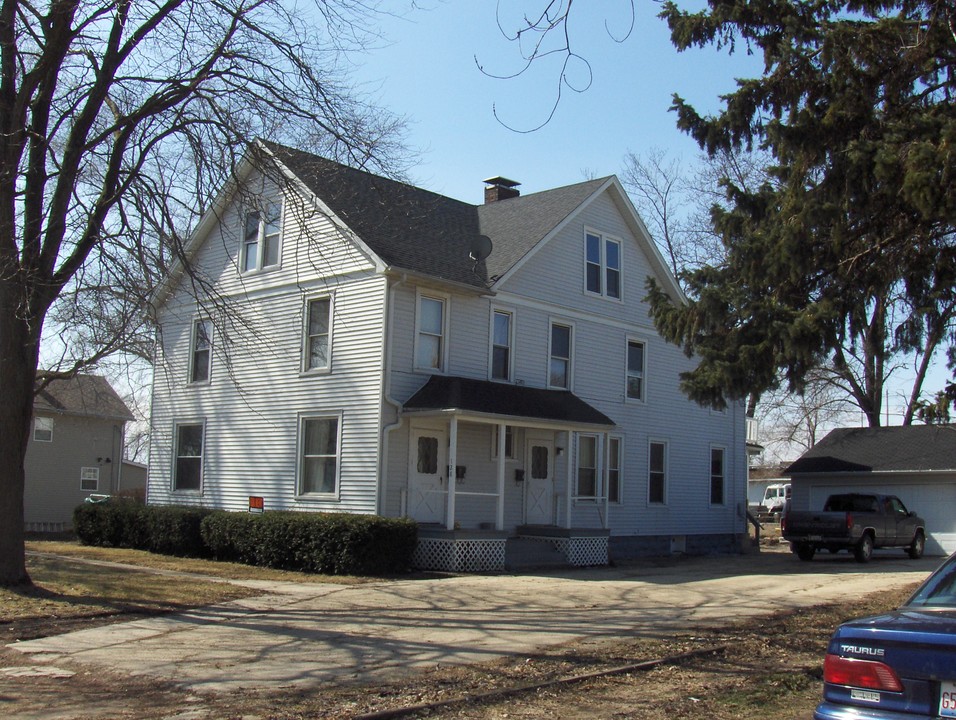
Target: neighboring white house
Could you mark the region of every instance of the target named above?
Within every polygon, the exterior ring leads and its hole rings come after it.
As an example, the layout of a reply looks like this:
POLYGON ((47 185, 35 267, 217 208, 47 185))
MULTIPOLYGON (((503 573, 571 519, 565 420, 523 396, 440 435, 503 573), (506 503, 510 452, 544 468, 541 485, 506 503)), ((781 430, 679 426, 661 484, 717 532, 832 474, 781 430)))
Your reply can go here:
POLYGON ((475 206, 279 146, 257 145, 257 163, 247 162, 238 183, 205 217, 187 249, 194 272, 173 274, 156 298, 160 334, 156 356, 148 502, 190 504, 241 511, 261 502, 267 510, 338 511, 412 517, 421 523, 418 565, 477 569, 502 566, 506 537, 546 539, 577 565, 604 562, 611 558, 671 552, 736 551, 746 534, 746 438, 744 410, 737 404, 720 413, 689 402, 679 389, 679 375, 694 363, 655 332, 645 301, 647 278, 653 278, 679 303, 683 296, 617 178, 609 177, 522 196, 512 180, 486 180, 485 205, 475 206))
POLYGON ((792 478, 792 509, 822 509, 829 494, 845 492, 867 492, 895 495, 901 499, 908 510, 916 512, 927 522, 926 554, 943 554, 956 553, 956 424, 874 428, 843 428, 832 431, 784 471, 792 478))
MULTIPOLYGON (((113 494, 123 489, 135 489, 135 479, 126 478, 123 457, 126 422, 134 419, 130 411, 105 378, 92 375, 80 375, 71 378, 51 380, 36 394, 31 432, 25 462, 25 488, 24 503, 25 529, 29 531, 62 531, 71 528, 73 509, 92 494, 113 494)), ((145 484, 145 476, 138 487, 145 484)))

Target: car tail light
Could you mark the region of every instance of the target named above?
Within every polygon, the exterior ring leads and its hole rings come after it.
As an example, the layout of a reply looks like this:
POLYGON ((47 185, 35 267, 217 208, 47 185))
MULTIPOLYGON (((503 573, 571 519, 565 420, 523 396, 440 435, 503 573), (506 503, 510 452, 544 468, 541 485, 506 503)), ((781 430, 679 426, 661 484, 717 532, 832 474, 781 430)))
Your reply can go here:
POLYGON ((883 663, 874 661, 841 657, 833 654, 826 654, 824 666, 824 681, 831 684, 892 692, 903 692, 903 687, 901 681, 893 669, 883 663))
POLYGON ((847 530, 852 530, 854 524, 853 515, 849 511, 846 515, 846 524, 847 530))

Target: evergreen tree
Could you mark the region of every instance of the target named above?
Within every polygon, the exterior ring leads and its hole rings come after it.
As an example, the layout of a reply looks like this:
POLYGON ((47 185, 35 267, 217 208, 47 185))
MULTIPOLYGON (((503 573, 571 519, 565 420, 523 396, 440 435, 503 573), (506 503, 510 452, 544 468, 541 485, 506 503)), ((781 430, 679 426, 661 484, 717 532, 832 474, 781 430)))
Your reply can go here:
MULTIPOLYGON (((760 148, 774 158, 770 181, 750 192, 726 181, 728 208, 715 207, 711 216, 727 252, 722 264, 689 271, 684 278, 690 303, 676 306, 653 283, 650 288, 653 317, 662 335, 700 357, 699 367, 683 378, 688 396, 713 406, 776 386, 782 380, 798 391, 811 367, 826 364, 847 370, 851 392, 872 425, 879 425, 884 382, 900 352, 914 355, 923 376, 937 350, 953 346, 956 311, 956 194, 952 189, 956 175, 956 2, 811 2, 711 0, 704 11, 688 14, 669 1, 663 11, 678 50, 708 45, 763 54, 764 76, 740 81, 719 114, 705 118, 679 96, 673 99, 679 125, 710 154, 742 148, 760 148)), ((919 399, 918 382, 905 420, 911 420, 919 399)))

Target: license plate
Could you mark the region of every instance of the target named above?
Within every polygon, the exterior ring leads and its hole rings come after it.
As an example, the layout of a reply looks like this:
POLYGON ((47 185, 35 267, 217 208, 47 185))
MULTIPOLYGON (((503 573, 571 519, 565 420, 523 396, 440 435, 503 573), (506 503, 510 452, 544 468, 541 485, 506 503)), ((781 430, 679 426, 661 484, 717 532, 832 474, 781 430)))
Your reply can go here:
POLYGON ((818 542, 822 540, 822 536, 818 535, 809 535, 807 539, 812 542, 818 542))
POLYGON ((956 718, 956 682, 941 682, 940 693, 939 716, 949 718, 956 718))

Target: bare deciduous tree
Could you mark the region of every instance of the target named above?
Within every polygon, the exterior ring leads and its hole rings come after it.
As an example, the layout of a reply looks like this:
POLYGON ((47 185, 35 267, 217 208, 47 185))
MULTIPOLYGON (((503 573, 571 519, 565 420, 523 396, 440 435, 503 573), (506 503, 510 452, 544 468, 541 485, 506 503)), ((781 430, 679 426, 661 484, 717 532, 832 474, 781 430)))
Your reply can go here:
POLYGON ((147 358, 152 337, 142 326, 146 301, 173 258, 188 267, 183 245, 205 200, 224 187, 250 140, 262 136, 305 147, 343 161, 389 174, 404 157, 400 122, 367 104, 335 71, 344 53, 364 47, 376 9, 370 0, 318 2, 310 9, 273 0, 119 0, 52 0, 40 5, 4 0, 0 10, 0 128, 4 141, 0 157, 0 382, 0 585, 28 582, 23 545, 24 465, 43 337, 56 336, 64 340, 43 353, 61 377, 75 373, 121 350, 147 358))

